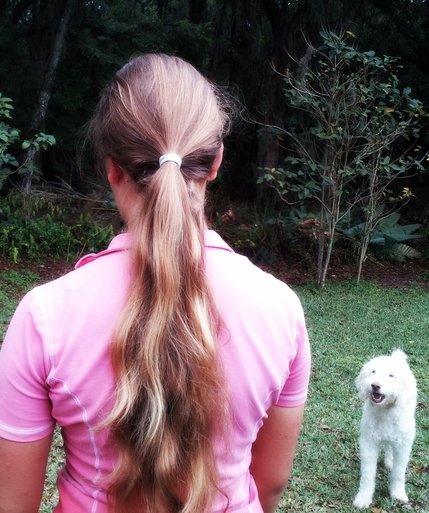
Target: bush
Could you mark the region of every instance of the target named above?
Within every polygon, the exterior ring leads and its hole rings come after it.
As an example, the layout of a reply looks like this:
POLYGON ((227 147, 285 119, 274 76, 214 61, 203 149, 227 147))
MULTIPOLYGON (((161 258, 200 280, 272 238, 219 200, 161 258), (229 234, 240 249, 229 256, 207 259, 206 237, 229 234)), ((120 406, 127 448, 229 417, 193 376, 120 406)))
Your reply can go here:
POLYGON ((56 143, 55 138, 42 132, 35 134, 33 138, 29 140, 21 140, 21 131, 9 125, 9 121, 12 117, 11 114, 13 110, 13 102, 11 98, 3 96, 0 92, 0 190, 11 176, 16 173, 20 175, 28 173, 34 173, 34 169, 29 161, 24 159, 24 162, 20 163, 14 155, 10 152, 12 148, 16 148, 20 143, 21 149, 25 151, 31 149, 38 151, 47 149, 56 143))
POLYGON ((39 260, 45 258, 58 258, 73 259, 83 253, 97 251, 105 248, 113 236, 113 229, 111 224, 101 225, 91 213, 81 213, 79 206, 68 203, 60 204, 37 197, 28 198, 16 193, 11 193, 6 197, 0 199, 0 254, 16 263, 21 257, 39 260))
POLYGON ((282 130, 277 127, 272 135, 286 139, 285 146, 292 150, 278 168, 265 169, 259 181, 273 187, 285 204, 318 205, 318 285, 323 287, 341 223, 356 209, 360 211, 365 227, 359 248, 357 276, 358 282, 371 238, 381 219, 389 213, 397 211, 413 195, 407 187, 398 198, 393 189, 398 180, 426 170, 422 163, 427 156, 417 144, 425 114, 421 101, 412 98, 410 87, 400 88, 397 72, 400 68, 397 57, 377 56, 374 51, 360 51, 355 42, 348 42, 354 35, 350 32, 339 35, 326 31, 321 33, 323 45, 317 49, 309 45, 305 56, 297 62, 297 69, 293 75, 288 69, 284 77, 286 99, 293 108, 288 127, 282 130))
POLYGON ((214 227, 231 246, 238 252, 248 256, 254 263, 273 265, 285 260, 289 262, 299 262, 304 267, 312 267, 317 248, 315 233, 317 229, 314 225, 316 214, 307 211, 303 208, 292 208, 287 211, 283 211, 271 205, 250 206, 245 203, 233 202, 222 213, 218 213, 212 223, 214 227))

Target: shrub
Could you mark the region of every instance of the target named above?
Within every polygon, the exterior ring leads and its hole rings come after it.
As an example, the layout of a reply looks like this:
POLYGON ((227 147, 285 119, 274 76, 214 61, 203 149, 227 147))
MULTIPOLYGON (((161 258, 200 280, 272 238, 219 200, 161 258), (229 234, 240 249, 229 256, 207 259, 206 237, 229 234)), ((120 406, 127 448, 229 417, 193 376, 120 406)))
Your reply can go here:
POLYGON ((21 141, 21 135, 20 131, 9 124, 9 120, 12 118, 13 102, 11 98, 3 96, 0 92, 0 190, 11 175, 16 173, 23 174, 33 171, 31 163, 27 161, 19 163, 16 157, 10 152, 12 147, 21 142, 21 150, 34 149, 38 151, 46 149, 55 144, 55 139, 52 135, 48 135, 41 132, 34 135, 33 139, 21 141))
POLYGON ((6 197, 0 199, 0 253, 16 263, 22 257, 38 260, 45 258, 59 258, 72 259, 85 252, 93 252, 105 248, 108 243, 113 236, 113 229, 111 224, 101 225, 91 213, 78 213, 78 207, 69 203, 57 204, 39 197, 28 198, 16 193, 11 193, 6 197), (30 210, 31 215, 27 215, 30 210))
POLYGON ((425 114, 421 102, 411 97, 411 89, 399 87, 397 58, 377 55, 372 51, 360 52, 355 43, 349 44, 347 40, 354 36, 350 33, 339 35, 332 32, 322 32, 323 45, 317 49, 309 45, 305 56, 298 62, 295 75, 287 71, 285 77, 285 94, 289 103, 294 109, 288 130, 277 129, 276 136, 285 138, 292 151, 279 168, 267 169, 259 181, 271 185, 286 203, 319 204, 318 259, 318 285, 324 284, 339 226, 352 210, 359 209, 365 222, 359 250, 357 279, 359 279, 372 234, 386 211, 379 214, 381 204, 389 203, 390 213, 398 210, 411 193, 395 197, 392 186, 398 179, 424 170, 422 162, 426 156, 416 144, 425 114))
MULTIPOLYGON (((368 244, 374 253, 393 261, 402 262, 408 259, 421 258, 422 254, 416 249, 404 243, 410 240, 419 239, 423 237, 420 233, 415 233, 420 230, 421 224, 413 224, 403 225, 399 224, 400 214, 396 212, 387 215, 379 221, 376 227, 372 228, 368 244)), ((366 222, 361 222, 344 228, 338 227, 337 230, 348 238, 356 242, 358 248, 362 243, 362 239, 366 231, 366 222)))

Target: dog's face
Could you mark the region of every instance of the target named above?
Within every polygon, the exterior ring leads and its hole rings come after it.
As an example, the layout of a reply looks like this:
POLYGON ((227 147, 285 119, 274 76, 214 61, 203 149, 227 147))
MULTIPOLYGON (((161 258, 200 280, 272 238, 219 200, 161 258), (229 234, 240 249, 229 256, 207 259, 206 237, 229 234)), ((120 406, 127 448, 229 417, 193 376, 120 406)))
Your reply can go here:
POLYGON ((400 398, 405 400, 415 397, 416 393, 416 386, 415 379, 410 369, 406 360, 406 355, 400 350, 396 350, 389 356, 380 356, 372 359, 363 366, 356 380, 356 385, 359 396, 362 401, 369 401, 373 406, 382 407, 390 405, 394 403, 400 398))

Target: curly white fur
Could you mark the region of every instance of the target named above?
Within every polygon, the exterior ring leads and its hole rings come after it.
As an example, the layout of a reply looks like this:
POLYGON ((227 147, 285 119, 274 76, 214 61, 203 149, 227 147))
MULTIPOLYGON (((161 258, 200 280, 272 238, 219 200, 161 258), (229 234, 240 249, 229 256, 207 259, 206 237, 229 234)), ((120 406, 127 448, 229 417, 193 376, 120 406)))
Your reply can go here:
POLYGON ((389 488, 391 497, 403 503, 407 503, 408 499, 405 489, 405 475, 415 435, 415 413, 417 394, 416 382, 412 372, 407 362, 407 357, 403 351, 397 349, 389 356, 380 356, 372 359, 363 366, 356 380, 356 385, 359 396, 363 402, 363 413, 361 421, 360 448, 361 472, 359 490, 353 502, 354 506, 358 508, 366 508, 370 506, 374 494, 377 462, 380 448, 384 448, 384 464, 390 472, 389 481, 389 488))

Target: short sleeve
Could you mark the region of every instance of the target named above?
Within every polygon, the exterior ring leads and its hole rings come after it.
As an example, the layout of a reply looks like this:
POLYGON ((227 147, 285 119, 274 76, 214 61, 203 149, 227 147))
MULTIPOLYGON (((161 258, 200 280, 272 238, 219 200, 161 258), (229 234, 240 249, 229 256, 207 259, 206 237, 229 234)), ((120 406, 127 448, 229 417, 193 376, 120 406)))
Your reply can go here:
POLYGON ((55 423, 51 415, 51 405, 47 380, 49 372, 49 359, 46 353, 43 334, 46 327, 43 311, 38 302, 36 289, 28 293, 19 305, 9 325, 0 353, 0 436, 11 441, 28 442, 42 439, 53 431, 55 423))
POLYGON ((293 359, 290 363, 288 375, 276 405, 283 407, 293 407, 303 405, 307 398, 311 367, 311 354, 309 341, 304 316, 301 305, 297 311, 295 337, 296 353, 293 359))

